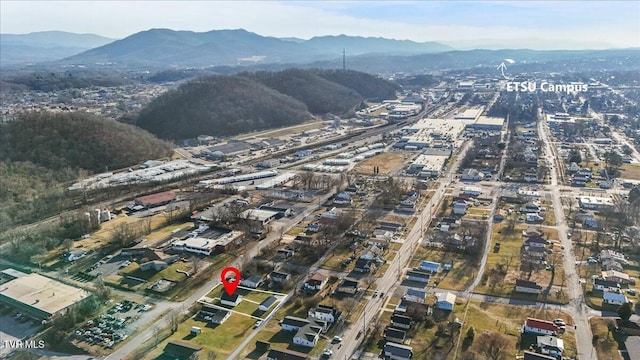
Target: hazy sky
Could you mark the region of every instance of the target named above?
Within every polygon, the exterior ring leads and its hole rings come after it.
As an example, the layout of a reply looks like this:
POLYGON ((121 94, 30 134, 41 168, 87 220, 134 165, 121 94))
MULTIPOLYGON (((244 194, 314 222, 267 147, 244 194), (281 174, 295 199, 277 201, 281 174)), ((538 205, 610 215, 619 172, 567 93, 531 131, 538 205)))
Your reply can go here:
POLYGON ((0 0, 0 33, 26 33, 38 31, 57 30, 81 33, 92 33, 114 38, 123 38, 133 33, 152 28, 167 28, 178 30, 207 31, 217 29, 234 29, 241 28, 267 36, 308 38, 319 35, 336 35, 341 34, 382 37, 420 41, 446 41, 457 40, 535 38, 549 40, 560 39, 578 42, 606 43, 616 47, 640 46, 640 1, 601 2, 597 1, 542 2, 524 1, 495 2, 473 1, 467 2, 457 1, 439 2, 417 1, 238 1, 25 1, 0 0))

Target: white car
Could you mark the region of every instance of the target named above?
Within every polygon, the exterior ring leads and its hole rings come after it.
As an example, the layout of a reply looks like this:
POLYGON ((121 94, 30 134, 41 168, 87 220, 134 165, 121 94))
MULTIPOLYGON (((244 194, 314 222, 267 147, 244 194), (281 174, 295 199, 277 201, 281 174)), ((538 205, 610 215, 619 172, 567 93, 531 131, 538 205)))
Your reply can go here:
POLYGON ((333 338, 333 342, 338 343, 340 343, 342 340, 343 339, 339 336, 334 336, 333 338))
POLYGON ((564 320, 559 318, 556 319, 554 319, 553 322, 555 325, 562 327, 567 325, 566 324, 564 320))
POLYGON ((325 348, 322 354, 325 356, 330 357, 332 354, 333 356, 333 351, 327 348, 326 350, 325 348))

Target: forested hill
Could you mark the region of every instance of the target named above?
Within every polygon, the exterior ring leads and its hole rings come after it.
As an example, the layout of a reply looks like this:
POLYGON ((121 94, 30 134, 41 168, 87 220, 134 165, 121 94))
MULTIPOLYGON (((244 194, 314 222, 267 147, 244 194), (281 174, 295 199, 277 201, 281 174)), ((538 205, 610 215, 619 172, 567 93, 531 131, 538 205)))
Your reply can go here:
POLYGON ((294 125, 310 119, 312 114, 323 114, 327 113, 342 114, 350 112, 366 98, 394 98, 397 85, 368 74, 351 71, 344 72, 334 71, 289 69, 281 72, 242 73, 228 76, 212 76, 193 80, 182 85, 175 90, 167 92, 154 100, 141 111, 135 124, 162 138, 173 139, 192 138, 202 134, 225 136, 265 129, 294 125))
POLYGON ((291 97, 280 93, 253 79, 235 75, 233 76, 214 76, 197 79, 184 84, 174 90, 162 94, 141 111, 136 121, 136 125, 162 138, 171 139, 192 138, 202 134, 221 136, 231 135, 258 130, 299 124, 311 118, 306 105, 291 97))
POLYGON ((309 71, 297 69, 291 69, 278 72, 258 72, 254 74, 255 78, 269 87, 294 98, 304 103, 310 112, 315 114, 332 113, 342 114, 352 110, 355 105, 364 100, 362 96, 355 91, 337 83, 329 81, 309 71))
POLYGON ((86 113, 65 113, 31 112, 23 114, 16 120, 0 124, 0 161, 29 162, 51 170, 60 170, 70 168, 78 168, 96 172, 108 169, 116 169, 134 165, 148 159, 155 159, 171 154, 171 145, 136 127, 86 113))

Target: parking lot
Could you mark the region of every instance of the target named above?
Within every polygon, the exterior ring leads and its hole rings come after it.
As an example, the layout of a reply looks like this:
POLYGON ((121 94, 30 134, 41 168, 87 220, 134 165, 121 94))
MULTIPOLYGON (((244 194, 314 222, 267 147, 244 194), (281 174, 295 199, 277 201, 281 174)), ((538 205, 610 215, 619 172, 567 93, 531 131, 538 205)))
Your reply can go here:
POLYGON ((141 314, 151 309, 151 305, 147 304, 139 304, 125 300, 115 304, 106 313, 86 322, 83 326, 75 330, 74 334, 77 340, 92 345, 110 348, 127 338, 129 334, 134 331, 129 328, 131 324, 140 318, 141 314))
POLYGON ((9 308, 3 306, 1 309, 0 322, 0 357, 3 357, 14 349, 8 348, 8 343, 12 341, 24 339, 36 333, 40 330, 41 324, 39 321, 31 319, 25 316, 18 317, 17 312, 9 308))

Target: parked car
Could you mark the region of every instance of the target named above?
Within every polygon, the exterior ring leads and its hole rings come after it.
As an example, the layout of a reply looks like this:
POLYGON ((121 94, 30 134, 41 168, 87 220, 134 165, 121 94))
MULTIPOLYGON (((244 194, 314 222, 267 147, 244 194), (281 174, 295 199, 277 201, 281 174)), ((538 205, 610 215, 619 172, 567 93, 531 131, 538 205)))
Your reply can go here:
POLYGON ((562 327, 562 326, 566 326, 566 324, 564 320, 559 318, 555 319, 554 318, 553 323, 556 325, 562 327))

